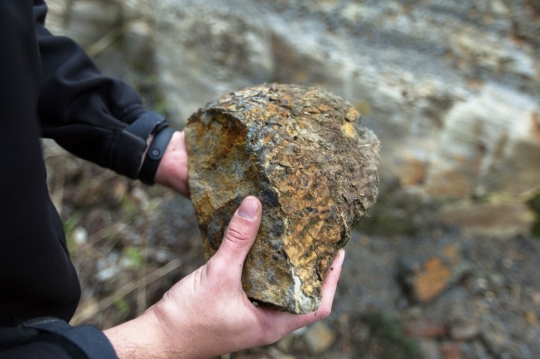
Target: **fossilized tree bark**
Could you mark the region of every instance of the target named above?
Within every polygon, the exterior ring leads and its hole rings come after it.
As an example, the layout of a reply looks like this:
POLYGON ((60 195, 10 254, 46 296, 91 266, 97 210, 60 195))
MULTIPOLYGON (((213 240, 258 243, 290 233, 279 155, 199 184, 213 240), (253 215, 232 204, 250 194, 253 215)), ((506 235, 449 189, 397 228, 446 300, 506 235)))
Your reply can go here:
POLYGON ((368 208, 374 204, 378 193, 377 173, 379 142, 371 130, 353 124, 360 115, 350 104, 335 96, 315 88, 272 84, 247 89, 227 95, 201 109, 190 118, 185 129, 189 156, 189 185, 204 242, 206 258, 211 257, 219 247, 227 224, 244 197, 255 194, 263 204, 263 217, 257 239, 246 260, 242 280, 245 291, 252 300, 295 313, 306 313, 316 310, 320 304, 322 281, 338 249, 344 246, 349 239, 351 227, 365 215, 368 208))

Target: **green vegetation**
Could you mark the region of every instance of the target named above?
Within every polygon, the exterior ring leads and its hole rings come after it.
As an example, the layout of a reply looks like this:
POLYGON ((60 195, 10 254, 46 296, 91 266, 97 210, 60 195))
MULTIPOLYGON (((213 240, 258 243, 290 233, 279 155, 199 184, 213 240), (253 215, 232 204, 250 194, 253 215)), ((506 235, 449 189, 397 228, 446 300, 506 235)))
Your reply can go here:
POLYGON ((135 268, 139 268, 144 264, 145 258, 145 257, 139 248, 131 246, 124 248, 124 254, 133 261, 135 268))
MULTIPOLYGON (((391 316, 385 313, 374 313, 361 317, 362 321, 369 325, 371 330, 372 340, 370 345, 377 345, 378 358, 383 359, 422 359, 416 342, 404 335, 401 330, 397 320, 391 316)), ((357 348, 356 357, 361 357, 363 354, 357 348)))

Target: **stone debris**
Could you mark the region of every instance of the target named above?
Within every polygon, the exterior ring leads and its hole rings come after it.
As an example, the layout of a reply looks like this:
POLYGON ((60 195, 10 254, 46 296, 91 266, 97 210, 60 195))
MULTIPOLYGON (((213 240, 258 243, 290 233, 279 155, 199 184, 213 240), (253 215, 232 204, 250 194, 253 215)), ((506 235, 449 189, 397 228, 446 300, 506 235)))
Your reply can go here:
POLYGON ((540 307, 540 292, 536 291, 530 295, 532 301, 535 306, 540 307))
POLYGON ((423 358, 430 359, 441 359, 440 351, 438 347, 438 343, 436 341, 430 340, 420 340, 418 343, 419 351, 423 358))
POLYGON ((446 334, 446 327, 443 325, 430 320, 425 318, 417 318, 419 319, 410 320, 404 325, 403 330, 404 334, 410 337, 417 338, 432 338, 441 337, 446 334))
POLYGON ((290 351, 294 339, 294 335, 291 333, 290 333, 277 342, 276 345, 279 350, 283 352, 289 352, 289 349, 290 351))
POLYGON ((474 323, 469 321, 461 321, 455 323, 451 325, 450 330, 450 337, 457 341, 467 341, 475 337, 479 334, 479 330, 478 326, 474 323))
POLYGON ((401 263, 404 267, 401 275, 402 281, 411 298, 416 302, 425 303, 431 302, 444 291, 463 278, 464 275, 470 271, 470 266, 468 262, 464 261, 458 247, 451 245, 444 245, 444 243, 432 243, 431 245, 427 245, 422 248, 423 252, 419 252, 416 258, 412 258, 408 263, 401 263))
POLYGON ((292 85, 269 84, 247 89, 227 95, 201 109, 190 118, 185 129, 189 160, 189 186, 204 243, 205 254, 208 259, 218 250, 227 224, 245 196, 256 195, 263 203, 263 217, 257 239, 247 258, 243 276, 243 287, 251 300, 294 313, 309 313, 319 308, 321 297, 321 284, 338 250, 348 242, 352 226, 360 220, 374 203, 378 194, 378 179, 377 174, 379 142, 371 131, 354 123, 361 116, 349 103, 325 91, 292 85))
POLYGON ((449 342, 447 343, 442 344, 441 349, 441 353, 444 359, 460 359, 464 358, 463 348, 462 347, 460 343, 449 342))
POLYGON ((270 355, 271 359, 296 359, 296 357, 292 355, 282 353, 282 352, 277 349, 273 347, 270 347, 268 351, 269 355, 270 355))
POLYGON ((525 317, 529 325, 536 325, 538 321, 538 319, 536 313, 533 311, 526 311, 525 313, 525 317))
POLYGON ((304 338, 305 343, 309 352, 315 355, 322 353, 329 349, 332 346, 336 339, 336 334, 328 325, 323 322, 317 322, 309 327, 307 332, 304 338))
POLYGON ((449 285, 448 284, 451 275, 451 271, 443 262, 440 258, 432 258, 425 262, 422 269, 417 274, 413 288, 415 297, 421 301, 430 301, 449 285))

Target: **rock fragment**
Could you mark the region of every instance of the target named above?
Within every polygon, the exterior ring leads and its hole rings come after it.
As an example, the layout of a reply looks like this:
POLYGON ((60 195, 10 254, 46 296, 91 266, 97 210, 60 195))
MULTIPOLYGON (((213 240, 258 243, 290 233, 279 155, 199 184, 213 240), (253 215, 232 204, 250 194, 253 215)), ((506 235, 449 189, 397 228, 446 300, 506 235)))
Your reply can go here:
POLYGON ((472 321, 458 321, 460 322, 453 323, 450 328, 450 336, 453 340, 458 341, 467 341, 476 337, 479 333, 479 329, 476 323, 472 321))
POLYGON ((378 192, 377 168, 378 164, 379 142, 371 131, 354 123, 360 115, 348 102, 319 89, 288 85, 270 84, 247 89, 227 95, 201 109, 190 118, 185 128, 189 159, 189 185, 204 243, 205 255, 209 258, 217 251, 228 223, 244 197, 251 195, 257 196, 263 204, 263 216, 257 239, 246 260, 242 281, 244 289, 251 300, 295 313, 309 313, 319 308, 321 297, 321 283, 337 252, 349 239, 352 226, 361 219, 375 202, 378 192))
POLYGON ((442 344, 441 349, 441 353, 444 359, 460 359, 464 358, 464 353, 462 345, 459 343, 451 342, 446 343, 442 344))
POLYGON ((336 339, 336 333, 323 322, 316 322, 310 326, 304 338, 307 347, 310 353, 315 355, 320 354, 326 351, 332 346, 336 339))
POLYGON ((403 267, 402 272, 400 275, 406 291, 415 302, 426 303, 431 302, 443 292, 457 283, 470 271, 470 266, 468 262, 463 259, 460 249, 453 245, 445 245, 443 241, 439 243, 422 244, 422 251, 407 263, 402 263, 403 267))
POLYGON ((433 321, 426 318, 420 318, 416 319, 410 320, 404 325, 403 330, 404 334, 410 337, 417 338, 435 338, 444 336, 446 333, 446 327, 442 324, 433 321))

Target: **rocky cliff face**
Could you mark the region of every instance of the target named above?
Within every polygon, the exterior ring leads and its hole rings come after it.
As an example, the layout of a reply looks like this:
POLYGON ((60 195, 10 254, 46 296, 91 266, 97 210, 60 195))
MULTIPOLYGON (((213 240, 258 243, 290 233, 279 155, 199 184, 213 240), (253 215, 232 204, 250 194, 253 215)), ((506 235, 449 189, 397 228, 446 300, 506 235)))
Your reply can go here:
MULTIPOLYGON (((122 74, 122 61, 107 55, 110 44, 119 45, 126 56, 123 62, 154 75, 152 82, 130 79, 144 89, 157 89, 161 95, 152 100, 180 125, 203 104, 231 91, 265 82, 297 83, 327 88, 352 103, 381 140, 381 181, 397 183, 408 193, 430 200, 462 199, 461 206, 476 206, 472 198, 499 205, 503 203, 520 213, 513 233, 527 231, 534 217, 524 204, 538 189, 540 174, 540 64, 538 6, 534 1, 520 0, 477 1, 473 3, 444 0, 422 1, 374 1, 326 0, 314 1, 288 0, 276 1, 238 0, 222 2, 168 0, 156 2, 147 0, 113 1, 82 0, 70 1, 52 0, 52 29, 76 35, 94 53, 100 54, 105 67, 122 74)), ((451 207, 445 217, 447 221, 467 227, 451 207)), ((487 217, 495 211, 492 206, 481 206, 487 217)), ((485 231, 501 230, 486 222, 485 231)))

